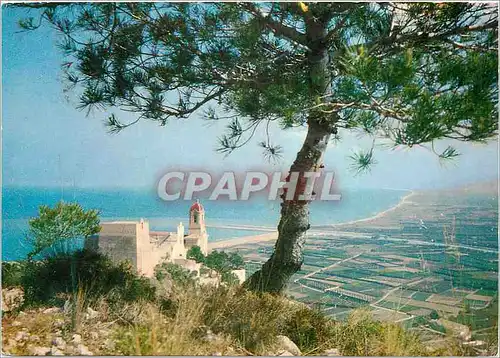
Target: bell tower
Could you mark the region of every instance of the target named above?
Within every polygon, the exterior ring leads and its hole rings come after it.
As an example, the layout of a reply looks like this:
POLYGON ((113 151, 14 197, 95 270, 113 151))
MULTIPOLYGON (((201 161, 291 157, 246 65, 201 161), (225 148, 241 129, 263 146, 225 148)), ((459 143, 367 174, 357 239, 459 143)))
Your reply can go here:
POLYGON ((189 220, 188 235, 191 236, 197 237, 197 246, 199 246, 204 255, 208 255, 208 235, 206 231, 205 220, 205 213, 204 209, 198 199, 191 207, 189 211, 189 220))
POLYGON ((196 235, 200 236, 206 233, 205 222, 205 213, 204 209, 198 199, 191 207, 189 211, 189 232, 188 230, 189 235, 196 235))

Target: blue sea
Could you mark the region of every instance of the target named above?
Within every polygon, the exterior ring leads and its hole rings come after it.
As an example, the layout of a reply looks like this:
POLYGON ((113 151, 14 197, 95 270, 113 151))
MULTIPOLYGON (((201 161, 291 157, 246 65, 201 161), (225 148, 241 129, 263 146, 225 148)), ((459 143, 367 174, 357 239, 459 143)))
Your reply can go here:
MULTIPOLYGON (((181 220, 187 226, 189 208, 192 202, 183 200, 166 202, 158 198, 156 191, 142 190, 114 190, 65 188, 53 189, 31 188, 10 188, 4 187, 2 191, 2 260, 17 260, 25 258, 31 248, 25 239, 28 232, 28 219, 37 216, 39 205, 53 205, 61 200, 80 203, 85 209, 98 209, 102 220, 138 220, 142 218, 149 221, 152 230, 173 230, 181 220)), ((231 201, 227 200, 209 201, 202 200, 206 213, 206 222, 208 227, 209 241, 215 241, 264 233, 275 228, 279 219, 280 201, 269 201, 259 197, 244 201, 231 201), (254 231, 222 227, 239 225, 257 227, 254 231)), ((370 217, 397 204, 409 192, 389 189, 357 190, 342 190, 340 201, 316 201, 311 204, 311 225, 325 225, 370 217)))

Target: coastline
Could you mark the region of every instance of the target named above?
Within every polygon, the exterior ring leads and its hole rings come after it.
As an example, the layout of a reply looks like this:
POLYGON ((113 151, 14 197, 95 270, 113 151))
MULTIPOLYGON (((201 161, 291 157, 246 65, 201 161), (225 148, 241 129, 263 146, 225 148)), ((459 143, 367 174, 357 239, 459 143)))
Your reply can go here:
POLYGON ((406 204, 408 203, 408 199, 416 195, 416 191, 411 191, 401 199, 398 204, 388 209, 378 213, 373 216, 366 218, 354 220, 346 222, 333 224, 327 226, 333 227, 337 227, 339 226, 350 225, 365 222, 373 221, 381 218, 386 216, 387 214, 392 212, 402 207, 406 204))
MULTIPOLYGON (((272 240, 276 240, 279 232, 275 231, 267 233, 256 235, 247 236, 213 242, 208 244, 209 249, 223 249, 246 244, 266 242, 272 240)), ((335 228, 343 226, 373 221, 384 217, 388 214, 403 207, 408 204, 409 199, 417 194, 415 191, 411 191, 408 194, 401 198, 401 200, 395 205, 370 217, 366 218, 353 220, 346 222, 327 225, 323 225, 311 228, 310 230, 330 228, 335 228)), ((240 227, 236 226, 229 228, 247 230, 251 228, 247 226, 240 227)), ((261 227, 262 231, 269 231, 269 227, 261 227)), ((254 230, 259 230, 259 227, 250 227, 254 230)))

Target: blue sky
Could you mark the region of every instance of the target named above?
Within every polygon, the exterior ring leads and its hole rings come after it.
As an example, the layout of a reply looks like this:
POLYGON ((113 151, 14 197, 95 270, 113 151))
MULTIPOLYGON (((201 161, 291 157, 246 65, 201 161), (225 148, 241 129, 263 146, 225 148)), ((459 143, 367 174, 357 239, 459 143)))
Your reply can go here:
MULTIPOLYGON (((242 171, 266 167, 271 170, 287 168, 292 162, 305 136, 305 128, 285 132, 273 127, 271 134, 274 143, 284 146, 284 158, 276 167, 267 164, 257 143, 264 138, 264 132, 257 132, 255 138, 243 148, 225 158, 215 151, 217 137, 224 131, 225 122, 209 124, 195 115, 187 120, 173 120, 163 128, 153 123, 143 122, 116 135, 108 134, 103 123, 107 112, 96 112, 89 115, 76 109, 77 98, 73 92, 65 93, 60 67, 62 56, 56 46, 56 33, 46 27, 33 32, 20 32, 16 21, 27 13, 23 10, 2 7, 2 153, 4 185, 103 187, 142 187, 155 186, 159 177, 171 168, 202 169, 217 172, 224 170, 242 171)), ((450 142, 462 153, 460 157, 444 165, 429 150, 422 148, 393 151, 381 148, 375 151, 377 163, 368 174, 356 176, 350 170, 348 156, 355 150, 369 147, 371 139, 353 134, 341 133, 343 142, 329 146, 325 159, 326 170, 334 170, 340 187, 397 188, 413 189, 457 186, 474 182, 498 179, 498 148, 496 140, 487 145, 450 142)), ((134 120, 133 115, 113 109, 120 119, 134 120)), ((440 148, 449 143, 439 143, 440 148)))

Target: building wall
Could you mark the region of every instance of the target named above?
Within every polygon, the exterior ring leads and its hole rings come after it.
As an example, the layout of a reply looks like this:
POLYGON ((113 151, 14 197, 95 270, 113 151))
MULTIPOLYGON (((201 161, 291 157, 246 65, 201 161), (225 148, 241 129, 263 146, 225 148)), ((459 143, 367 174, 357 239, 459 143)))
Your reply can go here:
POLYGON ((244 269, 240 269, 238 270, 232 270, 231 272, 237 276, 239 280, 240 283, 243 283, 245 281, 246 277, 246 270, 244 269))
MULTIPOLYGON (((98 236, 89 238, 85 242, 85 247, 96 250, 110 257, 114 262, 119 263, 128 260, 139 273, 148 277, 153 277, 155 267, 166 258, 171 262, 177 262, 187 269, 198 272, 199 275, 200 266, 190 260, 186 260, 186 255, 189 248, 195 245, 200 246, 202 252, 206 255, 208 254, 208 236, 202 224, 203 230, 201 236, 193 235, 189 235, 192 237, 185 237, 184 232, 184 227, 181 222, 177 228, 177 232, 170 235, 166 241, 151 240, 150 234, 149 223, 142 220, 139 222, 128 221, 116 222, 109 222, 101 223, 101 230, 98 236)), ((245 270, 234 270, 233 272, 242 283, 245 279, 245 270)))
POLYGON ((110 222, 110 223, 101 223, 101 230, 98 238, 96 238, 97 244, 90 242, 86 247, 94 246, 98 246, 99 251, 111 258, 114 262, 119 263, 123 261, 129 261, 136 269, 140 263, 138 259, 137 249, 138 223, 132 222, 110 222))

